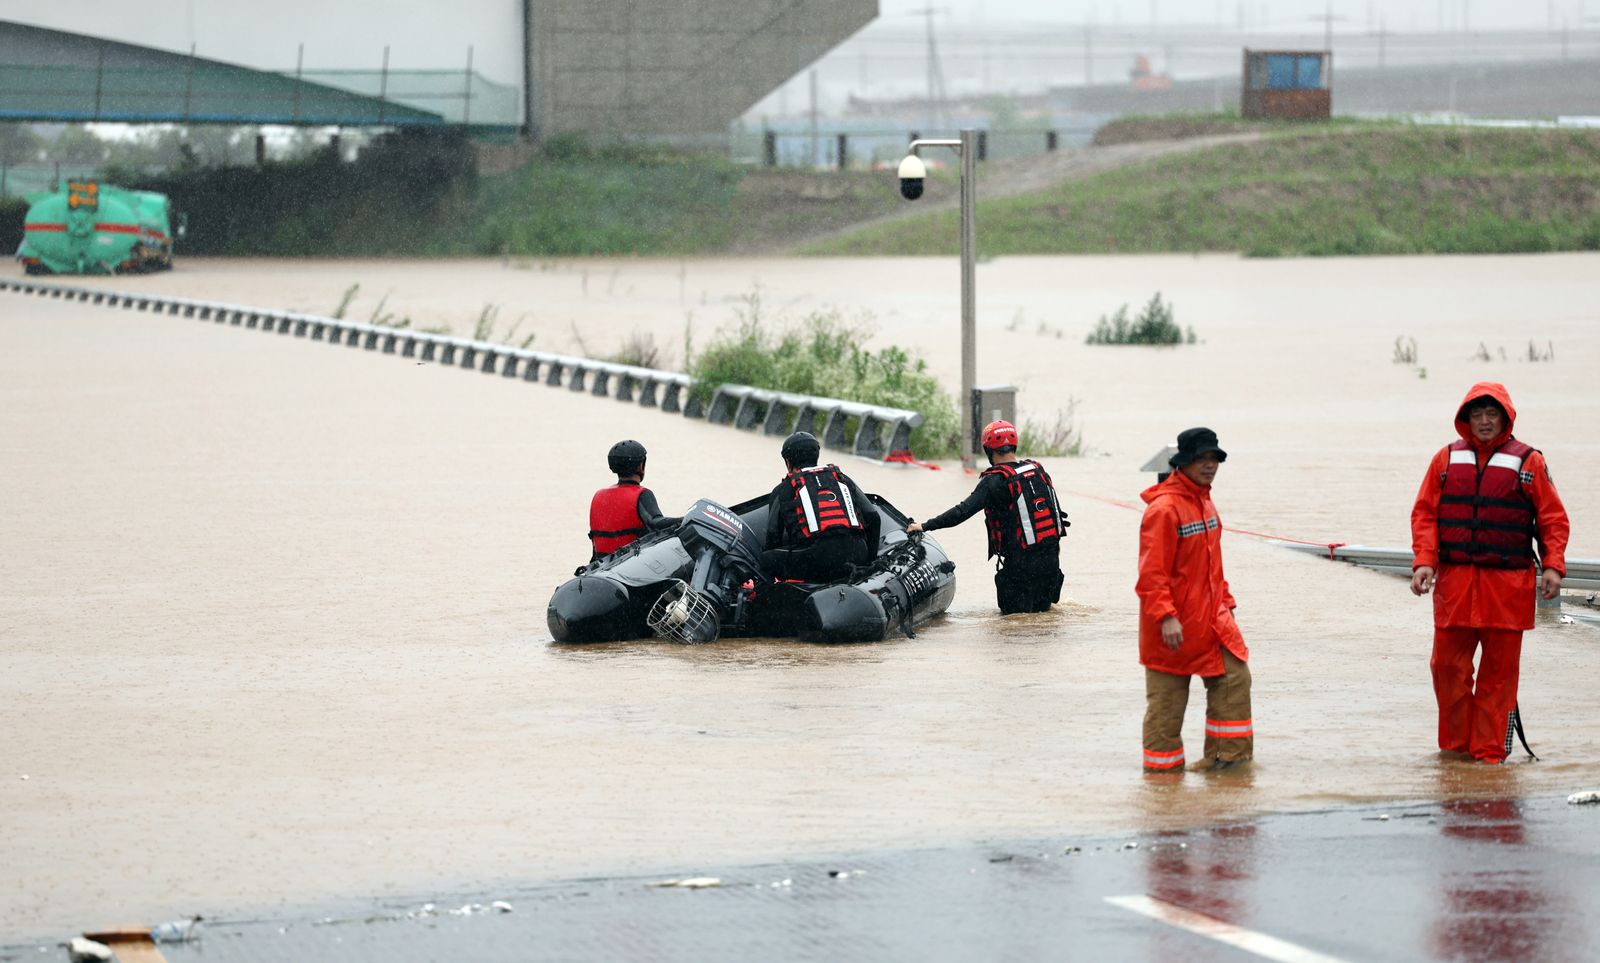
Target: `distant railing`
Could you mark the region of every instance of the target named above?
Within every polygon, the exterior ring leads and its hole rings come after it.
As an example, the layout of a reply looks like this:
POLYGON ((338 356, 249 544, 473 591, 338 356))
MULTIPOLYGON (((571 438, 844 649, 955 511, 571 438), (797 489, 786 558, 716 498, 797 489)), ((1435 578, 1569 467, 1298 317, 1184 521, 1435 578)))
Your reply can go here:
MULTIPOLYGON (((1410 577, 1412 572, 1413 554, 1410 549, 1352 545, 1334 546, 1310 545, 1287 542, 1278 542, 1284 547, 1308 552, 1382 572, 1410 577)), ((1567 558, 1565 562, 1567 567, 1563 585, 1566 589, 1591 591, 1600 590, 1600 560, 1567 558)))
POLYGON ((879 460, 908 448, 910 433, 924 422, 924 416, 914 411, 729 384, 714 388, 706 401, 687 374, 515 347, 497 343, 308 314, 177 297, 157 296, 21 280, 0 279, 0 290, 185 317, 358 348, 580 391, 745 430, 761 430, 769 436, 807 429, 817 435, 824 447, 879 460))
MULTIPOLYGON (((897 164, 906 152, 907 145, 929 131, 910 128, 887 128, 879 125, 843 128, 831 125, 814 131, 800 124, 770 125, 757 130, 734 130, 730 132, 730 152, 734 161, 772 167, 800 167, 816 169, 860 169, 887 164, 897 164)), ((1052 153, 1064 147, 1087 146, 1106 118, 1097 118, 1089 123, 1063 124, 1037 129, 979 130, 978 161, 1052 153)))

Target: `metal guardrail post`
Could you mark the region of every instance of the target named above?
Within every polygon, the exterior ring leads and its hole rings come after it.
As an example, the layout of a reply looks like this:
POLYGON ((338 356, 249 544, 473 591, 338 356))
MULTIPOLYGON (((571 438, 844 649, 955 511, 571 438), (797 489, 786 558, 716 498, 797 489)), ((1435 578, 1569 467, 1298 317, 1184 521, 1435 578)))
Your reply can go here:
POLYGON ((892 427, 889 445, 889 453, 909 451, 910 447, 910 436, 915 427, 908 418, 896 419, 892 427))
POLYGON ((835 408, 828 412, 822 435, 819 439, 825 448, 843 449, 848 445, 846 433, 848 415, 841 409, 835 408))
POLYGON ((732 412, 734 401, 726 386, 721 386, 713 390, 712 396, 706 408, 704 416, 709 423, 716 424, 726 424, 732 422, 732 412))
POLYGON ((887 423, 869 414, 860 416, 857 431, 852 446, 852 453, 859 456, 881 458, 887 453, 881 441, 880 430, 887 423))
POLYGON ((735 428, 741 430, 748 430, 753 428, 758 419, 763 420, 769 403, 762 401, 753 391, 744 393, 734 413, 733 422, 735 428))
POLYGON ((770 436, 789 433, 790 415, 798 409, 780 398, 775 397, 769 404, 762 426, 763 433, 770 436))

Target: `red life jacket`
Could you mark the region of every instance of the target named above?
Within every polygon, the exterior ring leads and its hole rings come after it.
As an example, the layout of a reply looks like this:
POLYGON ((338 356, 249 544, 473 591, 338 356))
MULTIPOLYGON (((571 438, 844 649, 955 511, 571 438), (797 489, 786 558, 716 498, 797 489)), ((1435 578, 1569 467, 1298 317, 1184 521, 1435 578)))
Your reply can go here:
POLYGON ((1439 501, 1438 526, 1440 557, 1442 562, 1500 568, 1526 568, 1534 563, 1534 542, 1537 536, 1535 509, 1523 490, 1525 460, 1534 448, 1510 438, 1490 456, 1482 471, 1477 468, 1476 452, 1465 438, 1449 445, 1450 457, 1439 501))
POLYGON ((988 537, 988 555, 1002 554, 1008 542, 1023 551, 1058 540, 1067 524, 1062 517, 1053 483, 1048 474, 1038 462, 1030 459, 1022 459, 1015 462, 995 464, 984 471, 983 475, 999 475, 1005 479, 1009 498, 1003 507, 985 506, 985 520, 988 537))
POLYGON ((791 471, 786 477, 794 494, 792 528, 803 542, 827 533, 859 533, 865 530, 854 503, 850 490, 837 466, 830 464, 791 471))
POLYGON ((599 490, 593 497, 590 510, 590 530, 587 535, 592 541, 597 556, 607 555, 635 541, 649 531, 640 520, 637 504, 644 490, 637 481, 627 481, 599 490))

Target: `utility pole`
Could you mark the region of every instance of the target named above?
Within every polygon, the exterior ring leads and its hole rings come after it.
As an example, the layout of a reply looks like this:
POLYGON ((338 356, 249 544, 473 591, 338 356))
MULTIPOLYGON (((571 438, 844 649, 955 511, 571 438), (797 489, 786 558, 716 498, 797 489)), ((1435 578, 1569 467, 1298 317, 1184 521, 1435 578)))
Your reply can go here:
POLYGON ((1084 53, 1085 87, 1093 86, 1093 72, 1092 25, 1086 21, 1084 28, 1084 53))
POLYGON ((814 168, 818 166, 819 135, 818 130, 818 72, 814 67, 809 73, 809 146, 810 150, 807 167, 814 168))
POLYGON ((925 17, 927 33, 927 95, 931 126, 938 126, 942 124, 943 118, 944 83, 936 43, 934 24, 935 15, 949 12, 946 8, 930 7, 909 11, 908 15, 925 17))
POLYGON ((1333 0, 1327 0, 1324 14, 1310 17, 1314 22, 1319 20, 1324 23, 1325 31, 1324 49, 1332 52, 1332 31, 1334 22, 1347 20, 1345 16, 1335 16, 1332 11, 1333 7, 1333 0))

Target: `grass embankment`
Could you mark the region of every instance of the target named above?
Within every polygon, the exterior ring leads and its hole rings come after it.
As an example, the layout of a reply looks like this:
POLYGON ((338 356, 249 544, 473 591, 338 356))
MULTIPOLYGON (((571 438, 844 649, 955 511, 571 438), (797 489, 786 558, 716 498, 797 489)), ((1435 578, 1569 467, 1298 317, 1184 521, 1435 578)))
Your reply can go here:
MULTIPOLYGON (((179 246, 179 256, 558 256, 631 254, 665 256, 780 249, 802 236, 850 225, 893 208, 898 201, 882 175, 750 169, 716 157, 644 148, 589 148, 568 140, 552 140, 530 163, 506 173, 482 177, 476 172, 473 147, 456 132, 408 132, 382 139, 346 164, 327 150, 304 160, 243 167, 185 169, 154 175, 131 171, 108 172, 105 180, 167 194, 187 217, 189 235, 179 246)), ((0 237, 20 238, 25 203, 0 205, 0 237)))
MULTIPOLYGON (((1587 131, 1485 130, 1343 123, 1332 130, 1278 128, 1263 141, 1228 145, 1164 158, 1027 195, 979 204, 979 255, 1199 252, 1240 252, 1254 256, 1533 252, 1600 249, 1600 133, 1587 131)), ((958 212, 943 211, 874 228, 806 248, 811 254, 955 254, 958 212)))

